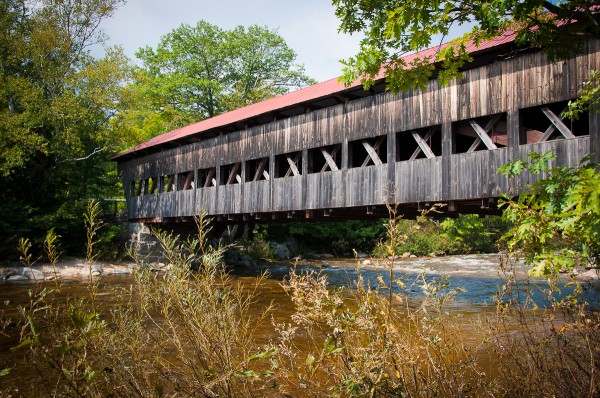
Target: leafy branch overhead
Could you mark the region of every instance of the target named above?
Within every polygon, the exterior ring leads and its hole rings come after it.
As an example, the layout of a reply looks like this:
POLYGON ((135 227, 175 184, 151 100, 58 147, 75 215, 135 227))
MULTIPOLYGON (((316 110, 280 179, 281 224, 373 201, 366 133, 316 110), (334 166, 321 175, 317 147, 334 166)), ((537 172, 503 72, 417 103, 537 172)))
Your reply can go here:
POLYGON ((573 270, 575 266, 589 266, 598 267, 600 263, 600 175, 595 164, 589 164, 587 157, 579 167, 550 167, 550 163, 556 158, 552 152, 543 154, 531 153, 527 160, 519 160, 502 166, 498 171, 511 179, 522 174, 526 171, 533 175, 542 176, 529 189, 521 193, 517 199, 505 198, 501 205, 504 209, 503 218, 514 225, 504 237, 511 252, 521 253, 527 263, 532 266, 531 273, 538 275, 549 275, 564 271, 573 270))
POLYGON ((371 0, 333 0, 337 16, 340 21, 339 31, 350 34, 360 32, 365 35, 358 54, 344 61, 342 81, 347 85, 359 79, 366 88, 371 87, 383 67, 388 89, 398 92, 413 88, 423 88, 434 72, 433 62, 439 62, 439 79, 444 83, 459 75, 460 68, 471 60, 465 45, 470 42, 477 44, 503 34, 508 30, 515 31, 517 45, 544 48, 552 59, 559 59, 581 50, 586 39, 600 37, 600 14, 595 10, 599 2, 581 0, 556 2, 537 0, 448 1, 426 0, 415 2, 371 0), (451 45, 428 58, 418 57, 408 62, 401 57, 443 43, 451 31, 457 29, 469 30, 466 34, 453 41, 451 45))

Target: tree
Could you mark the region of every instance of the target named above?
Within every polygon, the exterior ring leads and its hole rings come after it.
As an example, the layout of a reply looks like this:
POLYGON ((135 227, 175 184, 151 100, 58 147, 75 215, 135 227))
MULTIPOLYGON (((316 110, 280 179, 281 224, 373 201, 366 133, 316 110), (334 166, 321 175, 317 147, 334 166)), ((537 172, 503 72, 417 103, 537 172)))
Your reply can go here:
POLYGON ((449 1, 427 0, 415 2, 370 0, 333 0, 340 23, 340 31, 347 33, 363 32, 365 36, 357 55, 343 62, 344 66, 342 79, 347 84, 360 79, 366 88, 372 85, 376 76, 383 67, 388 89, 398 92, 411 88, 422 88, 432 76, 434 69, 433 60, 438 62, 439 79, 443 83, 459 75, 460 67, 471 59, 466 49, 466 43, 472 41, 477 44, 502 34, 509 29, 516 33, 516 44, 544 48, 553 60, 581 50, 585 39, 600 37, 600 14, 596 10, 600 2, 585 0, 549 1, 537 0, 449 1), (419 51, 434 45, 434 38, 441 37, 440 42, 454 29, 462 25, 472 27, 469 32, 430 58, 417 57, 408 64, 402 57, 409 53, 419 51))
POLYGON ((278 95, 283 94, 294 88, 314 82, 304 74, 302 66, 295 64, 296 54, 274 30, 254 25, 247 28, 239 26, 231 30, 225 30, 202 20, 194 26, 182 25, 163 37, 156 48, 146 47, 139 50, 136 55, 142 62, 143 66, 134 72, 133 81, 128 87, 120 113, 113 123, 118 128, 131 130, 133 135, 149 138, 165 131, 207 118, 278 95))
POLYGON ((42 0, 35 2, 24 0, 5 0, 0 12, 0 173, 3 179, 3 187, 0 192, 0 252, 14 251, 14 241, 20 236, 45 236, 45 230, 55 225, 65 238, 78 232, 72 230, 79 221, 84 209, 77 203, 84 203, 89 197, 102 197, 116 194, 118 185, 114 168, 106 159, 114 144, 114 137, 108 127, 109 119, 126 73, 125 58, 120 50, 110 50, 104 59, 93 59, 89 53, 90 46, 103 41, 105 37, 98 28, 100 23, 111 15, 123 0, 42 0))
POLYGON ((503 200, 500 206, 504 208, 503 218, 514 225, 505 236, 509 251, 523 254, 525 262, 532 266, 531 273, 538 275, 551 275, 563 271, 570 271, 576 266, 600 267, 600 174, 595 165, 589 164, 586 158, 579 167, 549 167, 549 162, 555 159, 552 151, 542 155, 534 153, 529 154, 529 159, 516 161, 500 167, 500 172, 510 178, 514 178, 526 170, 534 175, 546 174, 518 196, 516 200, 508 197, 503 200))

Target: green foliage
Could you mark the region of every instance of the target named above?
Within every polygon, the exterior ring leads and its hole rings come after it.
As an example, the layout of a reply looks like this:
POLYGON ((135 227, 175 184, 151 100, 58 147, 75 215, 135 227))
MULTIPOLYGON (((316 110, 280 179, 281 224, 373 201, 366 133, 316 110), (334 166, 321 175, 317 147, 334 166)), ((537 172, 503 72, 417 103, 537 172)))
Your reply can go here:
POLYGON ((273 255, 272 251, 267 240, 267 226, 256 226, 254 232, 254 236, 252 241, 246 243, 247 248, 247 252, 255 261, 263 259, 272 259, 273 255))
POLYGON ((109 50, 103 59, 94 59, 89 55, 90 46, 105 39, 97 25, 111 15, 122 0, 91 0, 83 2, 78 0, 46 0, 34 2, 19 0, 6 0, 0 10, 0 52, 2 61, 0 65, 0 173, 3 179, 3 188, 0 195, 0 255, 14 257, 15 236, 31 236, 33 247, 40 248, 47 229, 56 227, 59 234, 65 238, 65 250, 69 250, 82 244, 80 231, 77 226, 82 210, 81 203, 92 197, 100 198, 121 195, 115 165, 107 161, 106 157, 120 146, 120 140, 107 125, 127 73, 125 57, 119 49, 109 50))
POLYGON ((466 51, 466 43, 472 41, 477 44, 500 35, 510 28, 516 32, 516 41, 519 45, 545 48, 552 59, 562 58, 582 49, 585 39, 600 37, 600 16, 593 9, 596 3, 581 0, 553 2, 540 0, 505 0, 464 2, 428 0, 416 2, 406 2, 370 0, 334 0, 336 15, 340 21, 339 30, 345 33, 361 32, 365 35, 357 55, 343 62, 344 68, 342 79, 347 85, 359 79, 366 88, 370 87, 383 66, 387 87, 397 93, 412 88, 423 88, 433 73, 433 61, 440 61, 439 80, 444 83, 460 75, 459 68, 472 59, 466 51), (416 58, 407 63, 402 57, 407 54, 431 47, 439 39, 448 36, 451 30, 460 26, 473 26, 467 34, 453 41, 450 47, 424 58, 416 58))
POLYGON ((352 250, 371 251, 386 231, 382 221, 365 221, 351 220, 342 222, 301 222, 291 223, 283 225, 279 224, 272 224, 267 226, 267 235, 269 240, 277 240, 284 236, 290 236, 294 238, 302 245, 305 250, 331 251, 337 255, 350 255, 352 250))
POLYGON ((584 82, 582 85, 579 98, 568 102, 568 109, 562 116, 573 120, 577 120, 583 112, 587 111, 598 112, 598 106, 600 103, 600 71, 592 70, 589 75, 589 80, 584 82))
POLYGON ((124 135, 147 139, 164 132, 284 93, 294 88, 314 82, 304 74, 302 66, 295 64, 296 54, 275 31, 256 25, 245 28, 239 25, 231 30, 224 30, 205 21, 200 21, 194 26, 182 25, 163 37, 156 48, 146 47, 139 50, 136 55, 142 62, 143 66, 133 72, 133 82, 126 87, 120 110, 112 123, 117 130, 127 131, 124 135))
POLYGON ((571 271, 577 265, 598 267, 600 263, 600 175, 596 165, 588 163, 589 158, 584 159, 578 167, 550 167, 549 163, 555 158, 551 151, 542 155, 531 152, 527 160, 518 160, 501 167, 499 171, 511 179, 526 171, 538 177, 537 181, 522 192, 516 200, 507 197, 500 203, 504 210, 503 217, 514 226, 504 235, 508 248, 513 254, 522 254, 526 262, 532 266, 531 273, 538 275, 551 275, 563 271, 571 271))
POLYGON ((453 246, 456 253, 491 253, 497 251, 497 241, 506 229, 507 224, 502 222, 501 217, 489 217, 481 218, 476 215, 461 215, 457 218, 445 218, 439 225, 443 232, 443 236, 449 240, 451 246, 453 246))
MULTIPOLYGON (((398 220, 396 229, 404 238, 399 240, 395 248, 395 255, 401 255, 406 252, 421 256, 426 256, 431 254, 442 255, 480 253, 489 253, 497 251, 497 241, 507 226, 499 218, 489 216, 482 219, 475 215, 460 215, 456 218, 446 218, 440 222, 430 217, 419 217, 415 220, 398 220)), ((388 240, 382 240, 372 253, 377 257, 389 257, 388 240)))

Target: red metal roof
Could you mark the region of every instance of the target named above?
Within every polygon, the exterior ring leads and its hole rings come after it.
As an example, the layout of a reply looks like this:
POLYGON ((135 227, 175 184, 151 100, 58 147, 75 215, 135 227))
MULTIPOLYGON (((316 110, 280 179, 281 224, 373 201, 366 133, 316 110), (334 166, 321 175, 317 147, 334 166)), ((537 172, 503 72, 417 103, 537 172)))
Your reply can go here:
MULTIPOLYGON (((361 85, 359 80, 347 87, 339 82, 337 77, 329 80, 276 97, 243 107, 160 135, 114 156, 113 160, 136 152, 207 131, 260 116, 268 113, 333 95, 361 85)), ((466 48, 469 53, 473 53, 497 47, 514 41, 515 37, 514 32, 508 32, 492 40, 481 43, 478 46, 472 43, 468 44, 466 48)), ((429 58, 431 62, 435 62, 435 55, 450 43, 445 43, 404 57, 403 60, 408 64, 417 57, 422 59, 429 58)), ((384 79, 383 68, 375 80, 384 79)))

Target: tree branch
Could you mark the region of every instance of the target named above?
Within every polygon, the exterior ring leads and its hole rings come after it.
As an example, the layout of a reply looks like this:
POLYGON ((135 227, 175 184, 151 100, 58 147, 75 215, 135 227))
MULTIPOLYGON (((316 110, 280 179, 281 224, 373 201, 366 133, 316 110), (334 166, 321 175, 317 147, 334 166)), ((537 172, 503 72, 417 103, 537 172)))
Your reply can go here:
POLYGON ((82 161, 87 159, 97 154, 106 150, 106 147, 101 147, 103 148, 95 148, 91 153, 86 156, 78 158, 71 158, 60 161, 57 163, 62 163, 74 161, 82 161))

